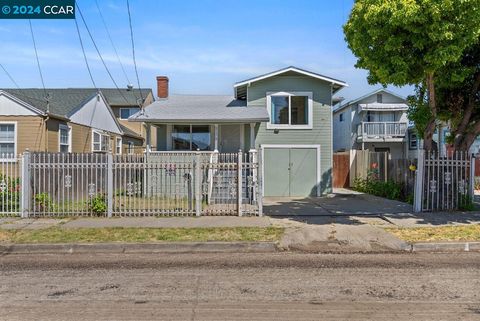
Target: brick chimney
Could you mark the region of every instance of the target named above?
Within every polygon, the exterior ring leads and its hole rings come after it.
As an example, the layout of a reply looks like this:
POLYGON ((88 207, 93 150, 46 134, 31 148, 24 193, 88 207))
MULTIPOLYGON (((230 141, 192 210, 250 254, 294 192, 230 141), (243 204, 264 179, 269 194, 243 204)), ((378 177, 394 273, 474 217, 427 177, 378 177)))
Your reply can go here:
POLYGON ((168 86, 169 81, 168 77, 164 76, 158 76, 156 77, 157 81, 157 96, 160 98, 168 98, 168 94, 169 84, 168 86))

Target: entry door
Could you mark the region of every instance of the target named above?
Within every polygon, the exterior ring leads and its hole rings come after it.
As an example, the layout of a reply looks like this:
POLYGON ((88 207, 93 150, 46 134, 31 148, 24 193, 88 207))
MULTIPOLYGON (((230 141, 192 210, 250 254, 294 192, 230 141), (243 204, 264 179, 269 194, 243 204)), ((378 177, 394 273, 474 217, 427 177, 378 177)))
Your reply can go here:
POLYGON ((317 152, 316 148, 266 148, 264 152, 264 192, 265 196, 315 196, 317 186, 317 152))
POLYGON ((226 153, 230 153, 237 152, 241 149, 241 132, 240 125, 221 125, 220 127, 219 144, 220 152, 226 153))

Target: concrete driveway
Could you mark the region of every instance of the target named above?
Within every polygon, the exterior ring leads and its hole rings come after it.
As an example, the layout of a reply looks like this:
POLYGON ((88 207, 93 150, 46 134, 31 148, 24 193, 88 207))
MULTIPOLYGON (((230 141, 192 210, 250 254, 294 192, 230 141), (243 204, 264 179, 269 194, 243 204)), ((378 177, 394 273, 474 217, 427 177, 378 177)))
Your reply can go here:
POLYGON ((345 189, 334 189, 334 193, 324 197, 295 198, 275 197, 264 198, 264 211, 266 215, 273 216, 321 216, 344 215, 374 215, 397 214, 412 213, 412 205, 405 203, 386 199, 345 189))

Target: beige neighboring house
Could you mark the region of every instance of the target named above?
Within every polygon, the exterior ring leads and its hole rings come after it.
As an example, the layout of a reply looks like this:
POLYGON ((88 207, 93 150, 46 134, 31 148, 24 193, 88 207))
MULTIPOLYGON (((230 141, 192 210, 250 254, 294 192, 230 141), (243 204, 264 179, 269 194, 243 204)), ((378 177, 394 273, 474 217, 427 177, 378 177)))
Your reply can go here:
MULTIPOLYGON (((145 135, 146 131, 143 124, 129 124, 118 116, 124 108, 137 108, 140 98, 140 91, 132 89, 98 89, 67 88, 65 89, 0 89, 0 158, 12 157, 27 150, 46 152, 73 152, 77 153, 90 152, 111 152, 115 154, 130 154, 143 152, 145 148, 145 135), (48 95, 48 104, 44 97, 48 95)), ((142 93, 145 103, 149 104, 154 100, 151 90, 142 88, 142 93)))

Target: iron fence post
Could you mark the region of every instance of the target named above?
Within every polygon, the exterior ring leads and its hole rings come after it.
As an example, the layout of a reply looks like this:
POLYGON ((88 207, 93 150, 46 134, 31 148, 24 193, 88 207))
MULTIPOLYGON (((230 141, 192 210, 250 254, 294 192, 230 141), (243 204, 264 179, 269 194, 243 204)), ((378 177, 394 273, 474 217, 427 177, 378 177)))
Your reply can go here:
POLYGON ((257 178, 257 196, 258 214, 259 216, 263 216, 263 185, 262 174, 262 164, 263 160, 262 157, 262 153, 259 151, 257 154, 257 167, 258 165, 257 175, 256 180, 257 178))
POLYGON ((30 174, 29 170, 30 160, 30 153, 27 149, 22 155, 21 180, 21 209, 20 207, 21 213, 21 218, 28 218, 29 214, 31 194, 30 187, 30 174))
POLYGON ((469 187, 469 195, 471 198, 471 199, 473 203, 474 197, 474 190, 475 166, 475 156, 472 155, 471 159, 470 160, 470 168, 469 187))
POLYGON ((418 212, 417 213, 422 211, 423 195, 424 170, 425 160, 424 150, 418 150, 418 164, 415 177, 414 201, 414 212, 418 212))
POLYGON ((238 216, 242 216, 242 202, 243 198, 242 183, 242 166, 243 168, 242 159, 242 152, 243 151, 239 150, 237 160, 237 208, 238 216))
POLYGON ((202 196, 201 185, 202 181, 201 164, 201 156, 200 152, 197 151, 195 156, 194 169, 195 175, 194 179, 195 187, 195 210, 196 216, 201 216, 202 206, 202 196))
POLYGON ((107 217, 111 218, 112 217, 113 207, 113 157, 112 153, 108 153, 107 156, 107 217))

